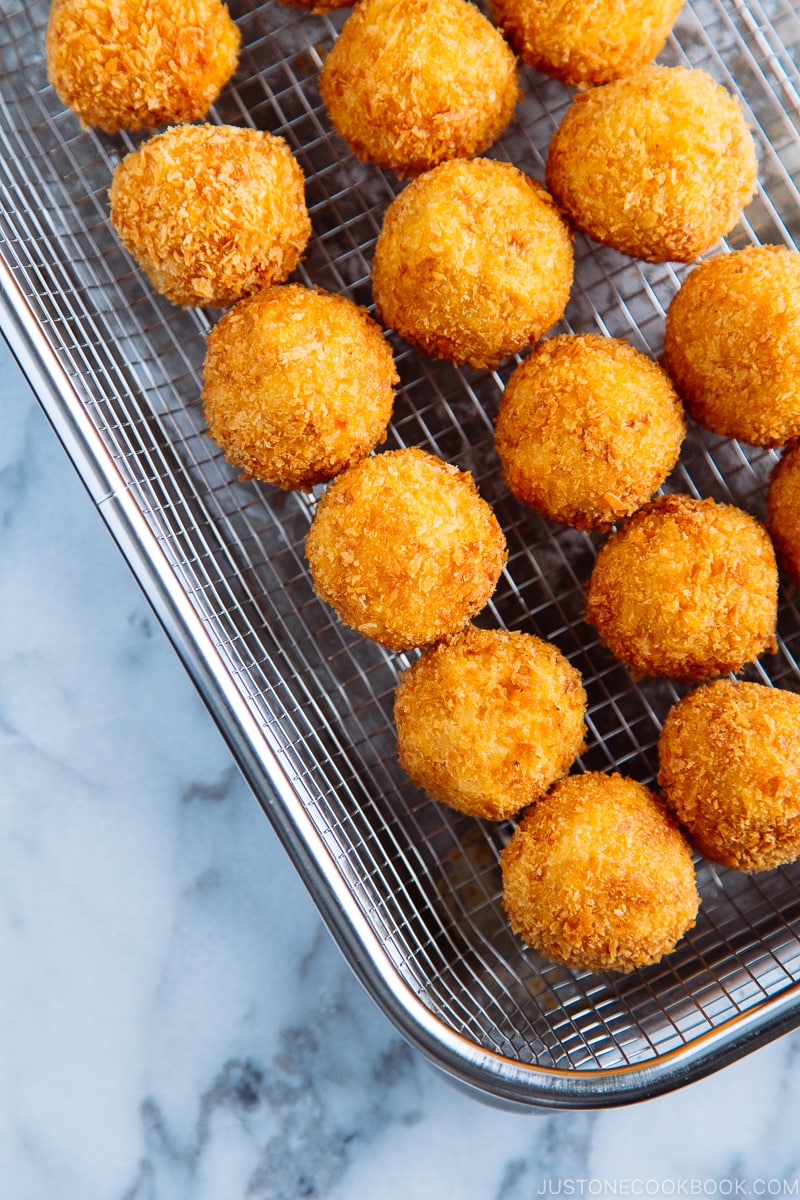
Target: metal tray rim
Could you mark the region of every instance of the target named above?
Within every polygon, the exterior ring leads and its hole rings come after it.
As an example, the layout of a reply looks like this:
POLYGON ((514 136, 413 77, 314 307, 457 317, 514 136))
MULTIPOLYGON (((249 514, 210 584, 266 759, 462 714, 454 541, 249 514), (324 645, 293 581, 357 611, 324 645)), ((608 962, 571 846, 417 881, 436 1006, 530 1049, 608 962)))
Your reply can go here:
POLYGON ((189 605, 158 541, 124 486, 111 456, 82 410, 82 402, 16 284, 0 252, 0 327, 39 403, 166 634, 351 968, 383 1013, 409 1042, 454 1080, 482 1099, 526 1109, 602 1108, 641 1101, 695 1081, 800 1025, 800 984, 793 985, 685 1045, 642 1064, 607 1069, 569 1070, 516 1062, 481 1047, 454 1032, 426 1006, 400 976, 348 890, 319 833, 308 818, 269 741, 233 689, 225 667, 199 617, 189 605))
MULTIPOLYGON (((46 90, 41 70, 33 87, 0 99, 0 248, 0 328, 58 438, 346 960, 384 1015, 432 1064, 473 1096, 519 1110, 596 1109, 641 1101, 692 1082, 800 1025, 799 876, 795 878, 791 914, 756 883, 712 910, 688 963, 682 959, 673 974, 644 977, 631 993, 614 976, 549 980, 534 963, 515 967, 491 939, 502 935, 495 865, 501 837, 488 832, 485 843, 410 801, 399 813, 390 703, 400 661, 361 659, 334 623, 312 612, 301 544, 314 501, 304 497, 288 516, 233 492, 196 421, 182 419, 196 398, 197 352, 209 314, 191 314, 190 327, 172 324, 152 298, 118 260, 110 275, 92 264, 111 252, 102 186, 118 153, 93 132, 73 148, 73 119, 46 90), (790 938, 796 953, 790 968, 777 934, 790 938), (114 298, 137 314, 118 322, 114 298), (436 856, 435 865, 417 851, 416 837, 436 856), (88 307, 71 308, 88 285, 88 307), (159 391, 161 353, 168 398, 159 391), (566 1037, 551 1056, 550 1035, 566 1037), (183 458, 174 435, 188 438, 183 458)), ((326 176, 344 163, 310 83, 326 43, 306 44, 306 18, 279 10, 293 32, 275 43, 276 61, 253 58, 234 89, 235 121, 266 102, 308 159, 321 221, 320 256, 307 278, 365 296, 371 246, 386 197, 372 195, 360 173, 326 176)), ((690 24, 671 50, 678 61, 703 66, 709 58, 741 93, 766 155, 762 220, 744 218, 743 235, 758 244, 768 232, 795 245, 780 196, 798 199, 795 71, 780 56, 782 20, 800 40, 800 18, 788 0, 701 0, 714 18, 719 44, 700 22, 698 0, 689 0, 690 24), (745 69, 741 86, 719 47, 736 45, 745 69), (771 70, 750 47, 754 28, 771 70)), ((502 370, 483 390, 466 377, 452 390, 424 366, 408 375, 408 401, 395 435, 400 444, 431 442, 445 458, 469 448, 466 465, 491 491, 495 482, 463 429, 459 451, 448 438, 462 418, 483 449, 502 370), (432 425, 422 385, 442 402, 454 428, 432 425)), ((655 358, 660 353, 659 330, 677 279, 672 265, 652 278, 638 270, 618 286, 616 267, 589 249, 576 331, 589 312, 601 331, 635 338, 655 358), (620 313, 605 313, 616 295, 620 313)), ((615 770, 630 759, 628 742, 610 752, 605 738, 627 737, 638 755, 651 751, 664 697, 641 697, 646 716, 624 706, 630 690, 587 658, 597 688, 592 736, 615 770)), ((572 628, 569 604, 584 590, 568 554, 547 542, 541 590, 527 592, 511 574, 495 620, 518 621, 514 596, 542 636, 572 628)), ((688 487, 762 504, 766 462, 734 444, 734 459, 697 440, 681 476, 688 487)), ((40 27, 47 6, 0 2, 0 23, 17 66, 41 61, 40 27)), ((515 132, 538 161, 563 93, 531 87, 530 125, 515 132)), ((505 511, 518 542, 516 553, 529 587, 541 570, 515 516, 505 511)), ((726 882, 704 868, 709 897, 728 892, 726 882)), ((251 9, 257 35, 273 26, 262 18, 273 0, 251 9)), ((799 660, 787 641, 782 650, 796 686, 799 660)), ((324 16, 327 40, 336 36, 336 23, 324 16)), ((793 593, 785 604, 798 617, 793 593)))

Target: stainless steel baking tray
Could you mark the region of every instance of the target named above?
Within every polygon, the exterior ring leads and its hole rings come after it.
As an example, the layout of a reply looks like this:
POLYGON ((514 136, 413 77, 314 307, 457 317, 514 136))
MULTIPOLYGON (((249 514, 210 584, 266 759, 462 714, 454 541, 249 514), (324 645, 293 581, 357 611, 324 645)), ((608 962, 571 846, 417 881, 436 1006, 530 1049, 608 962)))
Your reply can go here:
MULTIPOLYGON (((800 1022, 800 869, 790 868, 750 877, 698 864, 702 906, 697 927, 665 962, 626 977, 585 975, 549 965, 512 936, 500 906, 497 856, 511 829, 463 819, 415 792, 397 765, 390 706, 398 669, 406 663, 340 626, 312 592, 302 550, 315 499, 238 481, 204 431, 198 400, 205 334, 216 314, 180 311, 156 295, 120 247, 106 217, 111 170, 140 139, 82 130, 48 87, 42 54, 47 4, 0 0, 0 272, 3 329, 72 459, 346 956, 387 1016, 441 1068, 485 1097, 531 1106, 602 1106, 640 1099, 688 1082, 800 1022)), ((654 780, 658 727, 677 692, 663 680, 635 685, 582 621, 583 591, 598 540, 549 524, 511 500, 493 451, 492 416, 513 362, 498 373, 463 370, 426 360, 396 340, 402 385, 387 446, 423 446, 473 472, 506 531, 509 563, 483 620, 551 638, 584 674, 589 697, 589 746, 579 765, 654 780)), ((392 176, 356 162, 332 131, 319 99, 317 72, 343 18, 312 17, 270 1, 234 3, 230 6, 243 36, 242 63, 210 119, 268 129, 286 137, 305 171, 314 236, 298 277, 370 305, 369 262, 385 207, 401 185, 392 176)), ((794 242, 800 231, 799 18, 791 0, 697 0, 686 7, 660 61, 702 67, 741 96, 759 147, 761 188, 728 243, 794 242)), ((575 289, 562 328, 625 336, 646 353, 660 354, 665 310, 683 269, 638 264, 578 237, 575 289)), ((761 516, 772 455, 692 430, 668 488, 735 502, 761 516)), ((568 90, 527 70, 517 120, 493 151, 541 179, 549 139, 570 100, 568 90)), ((794 589, 782 587, 779 650, 748 673, 754 679, 799 689, 800 618, 794 589)))

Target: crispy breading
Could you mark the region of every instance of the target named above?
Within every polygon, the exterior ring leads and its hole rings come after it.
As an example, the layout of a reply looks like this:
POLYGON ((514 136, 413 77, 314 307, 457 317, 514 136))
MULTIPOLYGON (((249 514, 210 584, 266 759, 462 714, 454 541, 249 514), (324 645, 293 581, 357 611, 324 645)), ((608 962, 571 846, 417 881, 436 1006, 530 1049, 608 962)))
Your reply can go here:
POLYGON ((766 523, 773 540, 781 565, 796 584, 800 587, 800 442, 789 449, 773 470, 769 487, 766 523))
POLYGON ((519 94, 515 56, 485 16, 469 0, 360 0, 345 24, 320 73, 320 91, 333 125, 358 157, 405 175, 415 175, 446 159, 468 157, 484 151, 502 133, 511 118, 519 94))
POLYGON ((503 901, 514 931, 547 958, 576 969, 626 972, 660 960, 694 924, 699 903, 690 848, 659 799, 642 784, 616 774, 589 773, 569 776, 555 785, 551 792, 525 813, 502 854, 503 901))
POLYGON ((548 517, 583 530, 603 529, 635 511, 651 497, 675 465, 685 433, 682 406, 664 370, 625 342, 595 334, 557 336, 539 344, 510 377, 499 407, 496 422, 496 447, 508 486, 517 498, 548 517))
POLYGON ((500 25, 514 50, 526 64, 569 85, 604 84, 651 62, 661 50, 683 4, 683 0, 627 0, 623 5, 616 0, 491 0, 492 18, 500 25))
POLYGON ((505 538, 490 507, 480 496, 471 475, 418 448, 386 452, 365 459, 338 476, 328 487, 318 505, 306 541, 306 554, 316 592, 333 607, 343 622, 390 649, 399 651, 421 646, 459 631, 489 600, 506 560, 505 538))
POLYGON ((658 781, 670 805, 697 848, 710 860, 747 872, 766 870, 800 858, 800 694, 755 683, 722 680, 697 688, 670 710, 659 740, 660 769, 658 781))
POLYGON ((288 489, 308 489, 331 478, 369 453, 385 437, 398 379, 391 350, 378 325, 346 297, 294 284, 270 286, 239 302, 223 316, 209 334, 204 369, 204 415, 212 438, 222 447, 227 460, 251 477, 288 489))
POLYGON ((120 0, 52 0, 45 41, 48 77, 61 101, 76 112, 83 124, 96 126, 110 133, 203 119, 237 66, 240 34, 221 0, 120 0))
POLYGON ((415 784, 435 799, 471 815, 492 820, 504 820, 536 800, 567 771, 584 746, 586 698, 579 673, 555 646, 529 634, 469 626, 463 633, 427 649, 402 677, 395 694, 394 710, 400 762, 415 784))
POLYGON ((388 207, 375 250, 372 274, 374 299, 383 322, 431 356, 486 368, 533 343, 563 315, 572 284, 573 254, 570 234, 546 189, 509 163, 480 158, 445 162, 411 182, 388 207))
POLYGON ((800 436, 800 254, 781 246, 751 247, 702 262, 686 278, 668 308, 665 337, 665 362, 678 390, 696 421, 715 432, 758 446, 777 446, 800 436))
POLYGON ((591 89, 575 97, 550 144, 546 174, 549 189, 576 227, 594 239, 631 256, 652 262, 692 261, 731 230, 754 193, 757 170, 754 143, 737 100, 705 72, 678 67, 648 66, 602 87, 591 89))
POLYGON ((645 505, 606 540, 599 553, 587 589, 586 620, 595 626, 609 649, 637 676, 659 676, 682 679, 703 679, 739 670, 766 650, 774 651, 777 610, 777 567, 771 540, 761 524, 737 507, 680 495, 666 495, 645 505))
POLYGON ((224 306, 266 285, 285 280, 300 259, 312 230, 305 202, 303 173, 284 140, 265 132, 234 126, 177 126, 148 140, 136 151, 127 155, 115 170, 110 191, 112 224, 124 245, 146 273, 154 287, 176 304, 224 306))

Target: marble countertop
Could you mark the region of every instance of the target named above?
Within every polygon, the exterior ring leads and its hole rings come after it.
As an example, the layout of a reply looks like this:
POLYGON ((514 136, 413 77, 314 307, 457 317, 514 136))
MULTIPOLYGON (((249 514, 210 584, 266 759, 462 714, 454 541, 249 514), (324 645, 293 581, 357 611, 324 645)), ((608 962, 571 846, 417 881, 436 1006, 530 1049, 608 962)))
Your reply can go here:
POLYGON ((528 1200, 547 1195, 799 1195, 800 1032, 782 1039, 706 1080, 646 1104, 598 1113, 527 1114, 499 1111, 461 1093, 406 1045, 362 990, 328 934, 4 345, 0 343, 0 747, 0 1081, 0 1195, 11 1200, 357 1200, 399 1196, 420 1200, 528 1200))

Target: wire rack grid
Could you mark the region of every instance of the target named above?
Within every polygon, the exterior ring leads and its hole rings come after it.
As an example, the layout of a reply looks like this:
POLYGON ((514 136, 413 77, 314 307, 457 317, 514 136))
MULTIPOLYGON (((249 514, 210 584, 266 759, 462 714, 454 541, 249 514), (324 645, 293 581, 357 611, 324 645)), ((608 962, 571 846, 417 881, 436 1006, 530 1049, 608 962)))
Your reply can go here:
MULTIPOLYGON (((316 498, 241 482, 206 435, 198 402, 206 334, 217 313, 178 310, 155 294, 120 246, 108 222, 107 192, 113 168, 145 135, 109 137, 81 127, 48 86, 42 53, 47 4, 0 0, 0 252, 6 332, 39 389, 40 397, 338 940, 369 990, 406 1035, 452 1075, 486 1095, 528 1105, 592 1106, 637 1099, 685 1082, 800 1021, 800 872, 793 866, 750 878, 697 863, 702 910, 696 927, 664 962, 626 977, 589 975, 549 965, 512 936, 501 907, 498 855, 512 828, 462 818, 413 790, 397 764, 391 704, 399 670, 408 664, 341 626, 313 593, 302 548, 316 498)), ((493 416, 514 362, 483 373, 428 360, 392 336, 401 385, 386 447, 421 446, 472 472, 503 526, 509 549, 507 568, 479 623, 526 630, 552 640, 583 674, 589 699, 588 744, 578 769, 615 769, 652 784, 660 722, 681 692, 665 680, 634 683, 583 621, 584 586, 600 539, 553 525, 518 505, 505 489, 493 445, 493 416)), ((318 93, 318 69, 347 13, 315 18, 270 1, 230 4, 243 38, 240 66, 209 118, 284 135, 304 170, 314 234, 296 277, 371 307, 370 260, 386 206, 402 186, 392 175, 355 161, 330 126, 318 93)), ((800 18, 789 0, 694 0, 684 10, 660 62, 702 67, 740 96, 758 144, 759 192, 729 239, 712 253, 769 241, 796 246, 800 227, 800 77, 797 70, 800 18)), ((591 331, 622 337, 653 357, 662 350, 664 315, 685 269, 636 263, 577 236, 575 285, 565 318, 554 332, 591 331)), ((736 503, 760 517, 774 455, 691 429, 678 466, 664 488, 736 503)), ((542 180, 548 143, 571 98, 567 89, 528 70, 514 124, 491 152, 542 180)), ((782 588, 778 652, 749 669, 747 677, 800 691, 800 617, 793 589, 782 588)))

